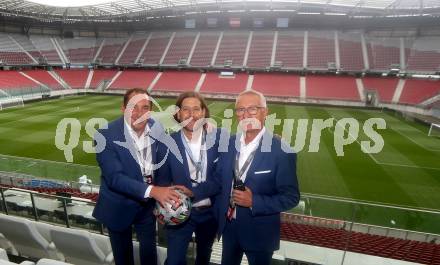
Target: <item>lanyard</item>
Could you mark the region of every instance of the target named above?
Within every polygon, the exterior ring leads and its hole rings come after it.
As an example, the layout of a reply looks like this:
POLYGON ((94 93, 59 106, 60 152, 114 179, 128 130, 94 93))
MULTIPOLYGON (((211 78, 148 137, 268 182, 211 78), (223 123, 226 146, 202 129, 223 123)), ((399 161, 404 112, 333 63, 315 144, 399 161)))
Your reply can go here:
POLYGON ((250 166, 260 145, 261 139, 259 139, 258 143, 256 148, 251 152, 241 168, 240 170, 239 166, 240 150, 238 150, 236 155, 234 171, 235 179, 236 181, 240 180, 241 181, 243 176, 246 171, 250 166))
POLYGON ((204 175, 205 154, 203 147, 205 145, 206 139, 206 134, 204 129, 202 132, 202 140, 200 148, 199 160, 195 162, 194 156, 190 148, 182 130, 181 133, 181 137, 185 150, 188 155, 190 159, 190 161, 196 170, 196 175, 194 180, 191 175, 191 182, 195 184, 197 184, 201 182, 201 178, 203 173, 204 175))
POLYGON ((253 150, 251 154, 250 154, 241 168, 240 170, 239 166, 239 162, 240 152, 238 151, 236 156, 235 163, 234 174, 235 172, 235 180, 242 180, 242 177, 245 171, 248 169, 254 158, 258 147, 254 150, 253 150))
POLYGON ((138 159, 138 163, 140 167, 143 178, 144 177, 148 175, 152 175, 154 173, 152 172, 147 172, 147 167, 149 163, 151 166, 151 161, 147 161, 147 160, 149 156, 147 142, 149 140, 146 140, 150 137, 149 132, 144 136, 144 141, 142 142, 143 146, 139 146, 137 141, 133 137, 133 141, 136 148, 136 154, 138 159))

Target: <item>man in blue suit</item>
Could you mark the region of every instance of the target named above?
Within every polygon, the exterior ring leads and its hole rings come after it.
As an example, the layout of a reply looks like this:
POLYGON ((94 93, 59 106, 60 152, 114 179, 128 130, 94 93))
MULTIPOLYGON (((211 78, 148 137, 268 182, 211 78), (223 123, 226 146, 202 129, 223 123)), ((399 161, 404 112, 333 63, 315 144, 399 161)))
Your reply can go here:
MULTIPOLYGON (((175 185, 187 195, 192 198, 193 204, 189 219, 185 223, 175 226, 167 226, 167 265, 185 265, 188 246, 194 232, 197 245, 195 265, 209 265, 211 252, 217 229, 217 223, 213 206, 215 202, 214 197, 220 190, 220 182, 214 175, 215 170, 218 159, 218 149, 221 130, 217 129, 211 129, 207 132, 205 118, 209 118, 209 110, 202 96, 195 92, 181 93, 177 100, 176 105, 179 109, 175 116, 176 121, 182 124, 183 128, 171 135, 177 144, 180 156, 169 155, 165 164, 160 168, 158 181, 159 185, 175 185)), ((162 144, 158 152, 162 157, 166 152, 162 144)))
POLYGON ((163 187, 155 186, 155 167, 163 158, 156 156, 157 141, 166 141, 166 135, 161 124, 148 117, 152 107, 152 102, 147 92, 141 89, 131 89, 125 93, 122 109, 124 116, 110 123, 107 129, 103 129, 94 137, 97 143, 105 138, 105 147, 101 152, 97 152, 97 160, 101 170, 101 183, 99 196, 93 216, 107 227, 112 247, 115 265, 133 265, 132 225, 134 226, 140 245, 140 259, 142 265, 152 264, 156 265, 157 256, 155 235, 156 231, 156 222, 153 210, 156 200, 162 203, 179 201, 178 195, 172 187, 163 187))
POLYGON ((222 177, 222 190, 217 199, 217 205, 219 213, 219 233, 223 238, 222 265, 239 265, 244 253, 247 257, 250 265, 269 265, 274 251, 279 249, 280 233, 280 212, 288 210, 296 206, 299 200, 299 193, 296 172, 296 155, 289 146, 266 130, 264 124, 268 111, 265 98, 261 93, 249 89, 238 96, 235 107, 235 113, 243 133, 232 137, 229 146, 229 153, 221 154, 217 167, 217 174, 222 177))

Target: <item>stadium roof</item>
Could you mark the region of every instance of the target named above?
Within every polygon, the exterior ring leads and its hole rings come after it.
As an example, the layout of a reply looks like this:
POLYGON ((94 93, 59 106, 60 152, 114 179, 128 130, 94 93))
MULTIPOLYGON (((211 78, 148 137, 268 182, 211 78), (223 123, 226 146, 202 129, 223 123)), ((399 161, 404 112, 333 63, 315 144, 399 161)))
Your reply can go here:
POLYGON ((361 16, 403 16, 440 15, 440 0, 434 0, 250 0, 246 1, 230 0, 117 0, 109 1, 103 0, 87 1, 85 5, 79 5, 77 1, 63 2, 51 0, 0 0, 0 13, 8 15, 21 16, 52 20, 110 20, 123 17, 132 19, 159 16, 181 16, 202 13, 229 12, 259 12, 263 11, 288 12, 295 14, 311 14, 361 16), (66 3, 71 3, 76 6, 66 6, 66 3))

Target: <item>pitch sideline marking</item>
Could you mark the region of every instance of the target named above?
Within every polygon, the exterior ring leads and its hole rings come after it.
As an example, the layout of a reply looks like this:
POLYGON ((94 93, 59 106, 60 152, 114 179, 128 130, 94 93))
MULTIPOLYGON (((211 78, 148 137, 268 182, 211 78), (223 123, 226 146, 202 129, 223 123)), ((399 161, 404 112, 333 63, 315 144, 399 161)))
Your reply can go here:
MULTIPOLYGON (((367 153, 370 157, 376 164, 388 166, 406 167, 415 168, 420 168, 434 170, 439 170, 440 172, 440 168, 428 167, 419 166, 403 164, 394 163, 382 162, 377 160, 371 153, 367 153)), ((361 146, 361 145, 357 138, 355 138, 351 135, 349 131, 346 130, 346 128, 343 128, 349 135, 352 138, 361 146)), ((330 116, 333 118, 337 121, 339 120, 333 116, 330 116)), ((336 125, 338 125, 338 124, 336 121, 336 125)))
MULTIPOLYGON (((42 162, 59 164, 66 165, 71 165, 88 168, 94 168, 98 169, 99 168, 98 166, 94 166, 81 164, 72 163, 57 161, 48 160, 32 158, 28 157, 13 156, 13 155, 0 154, 0 158, 7 160, 8 158, 19 159, 23 159, 24 161, 37 161, 42 162)), ((33 162, 35 163, 37 162, 33 162)))

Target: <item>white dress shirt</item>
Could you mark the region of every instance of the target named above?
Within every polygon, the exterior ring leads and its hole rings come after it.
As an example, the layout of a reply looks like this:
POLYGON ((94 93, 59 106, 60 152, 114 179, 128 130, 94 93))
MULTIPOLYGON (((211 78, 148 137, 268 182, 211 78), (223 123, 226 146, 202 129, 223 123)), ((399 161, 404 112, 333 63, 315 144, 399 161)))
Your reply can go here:
MULTIPOLYGON (((193 158, 196 162, 200 160, 200 150, 202 147, 202 133, 199 133, 199 136, 190 140, 189 140, 184 133, 183 136, 184 134, 184 139, 186 142, 192 153, 193 158)), ((206 169, 204 170, 205 174, 199 174, 201 175, 198 180, 196 174, 197 171, 196 168, 191 161, 191 159, 188 153, 189 152, 185 152, 188 165, 189 172, 191 178, 199 183, 207 181, 206 180, 207 155, 207 150, 204 150, 204 155, 205 157, 204 164, 201 166, 206 169)), ((206 206, 210 206, 211 202, 210 198, 206 198, 194 203, 192 207, 206 206)), ((203 145, 206 146, 206 144, 203 145)))
MULTIPOLYGON (((130 140, 133 141, 134 146, 136 150, 134 151, 136 155, 136 160, 140 168, 143 175, 152 175, 153 171, 152 155, 149 135, 150 131, 148 124, 145 127, 144 133, 139 137, 137 134, 128 123, 124 121, 126 128, 129 133, 130 140)), ((145 193, 144 198, 150 198, 150 193, 153 185, 148 185, 145 193)))
MULTIPOLYGON (((239 169, 241 169, 248 158, 252 152, 258 148, 260 141, 266 130, 265 126, 262 129, 252 141, 247 144, 245 142, 245 134, 243 133, 240 138, 240 146, 239 165, 239 169)), ((245 182, 246 176, 248 171, 250 167, 250 164, 241 177, 241 181, 245 182)))
MULTIPOLYGON (((245 134, 243 133, 240 138, 240 147, 239 152, 240 150, 238 165, 239 163, 239 169, 241 169, 250 155, 254 151, 259 147, 260 141, 264 134, 266 130, 265 126, 262 129, 252 141, 247 144, 245 142, 245 134)), ((243 173, 243 174, 240 178, 243 182, 244 183, 245 182, 248 171, 251 166, 253 161, 252 160, 248 167, 243 173)), ((235 208, 231 218, 236 218, 236 216, 237 208, 235 208)), ((231 196, 233 189, 233 184, 231 190, 231 196)))

